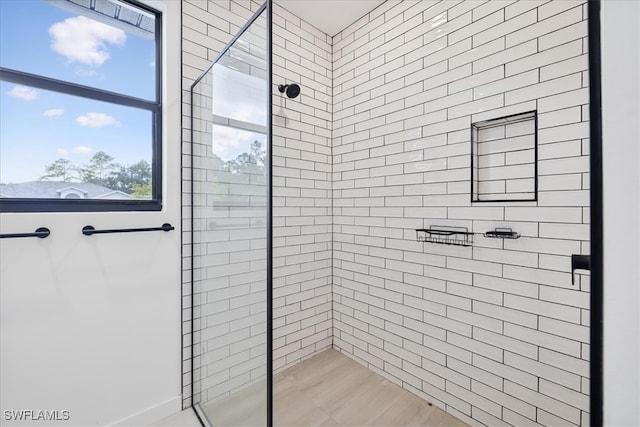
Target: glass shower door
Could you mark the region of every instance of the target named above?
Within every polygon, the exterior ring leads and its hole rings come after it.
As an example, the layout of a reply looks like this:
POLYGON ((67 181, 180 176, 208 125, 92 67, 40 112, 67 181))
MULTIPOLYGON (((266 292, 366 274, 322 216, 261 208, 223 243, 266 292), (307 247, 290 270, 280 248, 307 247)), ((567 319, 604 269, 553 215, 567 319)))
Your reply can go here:
POLYGON ((193 308, 192 312, 193 402, 199 417, 214 426, 264 426, 269 424, 270 376, 270 324, 268 320, 270 288, 270 221, 269 138, 270 94, 268 34, 268 9, 266 3, 254 16, 192 87, 192 236, 193 308))

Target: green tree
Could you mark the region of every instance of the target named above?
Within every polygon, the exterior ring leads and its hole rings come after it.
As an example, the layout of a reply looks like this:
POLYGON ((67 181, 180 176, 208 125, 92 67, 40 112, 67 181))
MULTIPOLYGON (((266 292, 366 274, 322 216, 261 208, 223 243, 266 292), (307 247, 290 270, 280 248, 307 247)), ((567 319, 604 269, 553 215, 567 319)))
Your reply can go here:
POLYGON ((67 159, 59 158, 49 165, 45 167, 45 174, 40 178, 43 180, 62 181, 66 182, 71 181, 74 176, 79 170, 67 159))
POLYGON ((92 183, 100 185, 105 185, 110 175, 115 172, 119 165, 113 162, 116 159, 102 151, 100 151, 93 155, 88 165, 81 169, 81 180, 84 182, 92 183))
POLYGON ((129 194, 135 192, 139 195, 151 195, 151 188, 152 168, 147 161, 142 160, 132 165, 124 166, 114 162, 115 158, 101 151, 95 154, 84 167, 78 167, 72 164, 69 160, 61 158, 45 167, 45 174, 40 178, 44 180, 75 181, 97 184, 113 190, 118 190, 129 194))
POLYGON ((148 162, 143 160, 128 167, 128 172, 132 185, 145 185, 151 183, 151 167, 148 162))
POLYGON ((106 180, 105 178, 103 185, 111 189, 123 191, 128 193, 132 191, 134 186, 144 186, 150 183, 152 171, 148 162, 143 160, 130 166, 126 166, 118 165, 118 169, 110 174, 106 180))
POLYGON ((151 199, 152 193, 152 181, 149 179, 147 183, 142 184, 136 183, 132 185, 132 189, 130 196, 131 199, 151 199))
POLYGON ((265 165, 265 157, 266 153, 262 150, 262 143, 256 140, 250 145, 248 152, 241 153, 235 159, 224 161, 214 154, 211 167, 213 171, 212 182, 205 185, 212 185, 215 202, 220 204, 231 203, 251 203, 256 202, 257 198, 264 197, 266 180, 265 175, 266 170, 265 165))
POLYGON ((230 172, 241 174, 243 173, 256 174, 263 174, 265 170, 264 163, 265 165, 265 157, 266 153, 262 150, 262 145, 259 141, 255 140, 250 147, 250 153, 245 152, 239 155, 234 159, 227 162, 230 172))

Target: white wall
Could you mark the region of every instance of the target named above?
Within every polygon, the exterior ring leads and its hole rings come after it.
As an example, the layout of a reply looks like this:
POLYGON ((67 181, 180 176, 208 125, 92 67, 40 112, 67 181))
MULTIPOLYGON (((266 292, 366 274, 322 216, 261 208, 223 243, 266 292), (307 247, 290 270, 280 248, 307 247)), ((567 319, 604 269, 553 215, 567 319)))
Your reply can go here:
POLYGON ((640 3, 635 1, 601 1, 601 8, 603 149, 604 266, 604 421, 606 426, 640 426, 640 299, 640 143, 640 3))
MULTIPOLYGON (((148 5, 164 12, 163 54, 165 77, 163 92, 163 210, 158 212, 6 213, 0 214, 0 233, 28 232, 40 226, 50 227, 51 235, 45 239, 2 239, 0 244, 1 386, 2 410, 69 410, 70 420, 57 424, 82 426, 118 424, 145 425, 180 409, 180 327, 180 190, 179 177, 180 135, 179 62, 172 60, 180 55, 180 6, 178 2, 148 0, 148 5), (168 232, 108 234, 88 237, 81 234, 82 227, 89 224, 99 228, 119 228, 159 226, 166 222, 173 224, 177 230, 168 232)), ((30 423, 7 421, 3 411, 1 425, 26 425, 30 423)), ((35 420, 34 425, 49 424, 35 420)))
MULTIPOLYGON (((330 186, 331 90, 331 49, 329 37, 276 5, 273 16, 273 138, 274 292, 274 370, 282 369, 331 346, 331 211, 330 186), (298 83, 301 87, 301 95, 291 100, 277 91, 277 84, 298 83)), ((190 106, 189 88, 193 82, 248 20, 262 3, 241 1, 193 1, 183 2, 183 123, 188 133, 190 106)), ((190 294, 190 210, 184 207, 183 273, 184 317, 183 332, 185 337, 183 353, 184 405, 190 404, 190 294)), ((201 397, 203 401, 214 398, 230 386, 213 367, 225 362, 213 359, 213 351, 198 350, 196 364, 211 363, 212 370, 198 369, 194 375, 203 380, 195 385, 199 391, 206 382, 209 392, 201 397)), ((208 312, 208 290, 196 284, 196 331, 205 331, 205 324, 200 312, 208 312)), ((189 196, 189 144, 184 144, 183 159, 184 174, 183 188, 185 197, 189 196)), ((198 162, 207 161, 208 141, 198 146, 198 162)), ((201 171, 202 164, 197 164, 196 181, 209 179, 201 171)), ((199 181, 195 188, 197 198, 207 190, 199 181)), ((229 355, 229 367, 241 362, 237 355, 229 355)), ((199 343, 204 335, 197 333, 194 338, 199 343)), ((183 136, 188 143, 190 136, 186 132, 183 136)), ((186 197, 185 206, 191 202, 186 197)))
POLYGON ((273 127, 274 279, 273 287, 274 371, 284 369, 331 346, 332 300, 331 167, 332 87, 331 38, 276 4, 274 8, 273 39, 273 127), (297 98, 291 100, 277 90, 277 84, 298 83, 302 90, 297 98))
MULTIPOLYGON (((240 196, 236 202, 231 201, 238 182, 250 183, 249 174, 234 175, 214 169, 210 108, 194 108, 194 141, 192 145, 190 132, 191 118, 191 86, 212 61, 261 5, 257 2, 201 1, 183 1, 182 39, 183 167, 183 332, 183 406, 191 405, 191 340, 195 341, 194 352, 194 401, 205 403, 227 396, 264 376, 265 364, 265 271, 266 263, 264 218, 267 214, 263 199, 249 200, 240 196), (191 220, 192 216, 190 194, 192 187, 194 194, 194 297, 193 319, 194 337, 191 336, 191 220), (215 193, 214 180, 229 190, 231 198, 215 193), (194 181, 190 182, 191 152, 192 148, 194 152, 194 181), (251 224, 251 228, 238 226, 238 221, 244 224, 251 224)), ((198 105, 211 104, 212 88, 210 75, 204 79, 196 92, 195 101, 198 105)), ((264 28, 255 28, 258 44, 265 36, 264 28)), ((255 194, 264 194, 264 185, 258 185, 255 194)))

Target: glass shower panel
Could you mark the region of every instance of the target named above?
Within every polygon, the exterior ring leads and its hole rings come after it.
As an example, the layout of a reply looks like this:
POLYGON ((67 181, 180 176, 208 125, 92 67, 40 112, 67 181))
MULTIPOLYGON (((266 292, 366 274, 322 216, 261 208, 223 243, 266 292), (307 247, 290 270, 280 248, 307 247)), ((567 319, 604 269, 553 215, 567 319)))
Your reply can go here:
POLYGON ((199 416, 214 426, 267 426, 269 354, 267 343, 268 236, 267 231, 269 209, 268 154, 268 106, 269 94, 267 34, 267 8, 263 7, 217 59, 212 66, 192 87, 192 153, 193 217, 192 230, 193 294, 193 401, 199 416))

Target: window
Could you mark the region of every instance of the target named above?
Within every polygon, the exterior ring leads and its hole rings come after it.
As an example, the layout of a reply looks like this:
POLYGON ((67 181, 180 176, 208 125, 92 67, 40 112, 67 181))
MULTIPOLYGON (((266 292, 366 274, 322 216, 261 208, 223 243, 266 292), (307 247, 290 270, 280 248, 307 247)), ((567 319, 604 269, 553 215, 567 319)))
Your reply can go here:
POLYGON ((104 211, 161 209, 161 140, 161 17, 159 13, 133 1, 115 0, 1 0, 0 5, 0 211, 104 211))
MULTIPOLYGON (((213 185, 209 197, 217 206, 253 207, 258 218, 264 217, 266 175, 267 118, 268 91, 267 87, 265 38, 247 31, 225 53, 213 66, 207 76, 200 83, 199 88, 204 90, 209 114, 206 118, 208 134, 205 141, 209 146, 207 156, 213 185)), ((264 25, 256 30, 264 33, 264 25)))
POLYGON ((537 197, 537 131, 536 110, 525 113, 478 122, 472 124, 472 202, 536 201, 537 197))

